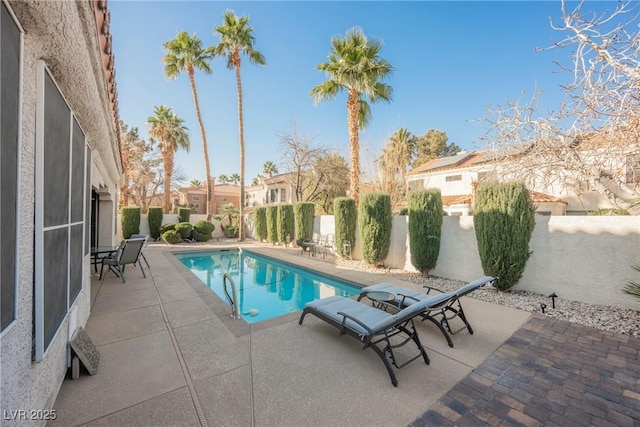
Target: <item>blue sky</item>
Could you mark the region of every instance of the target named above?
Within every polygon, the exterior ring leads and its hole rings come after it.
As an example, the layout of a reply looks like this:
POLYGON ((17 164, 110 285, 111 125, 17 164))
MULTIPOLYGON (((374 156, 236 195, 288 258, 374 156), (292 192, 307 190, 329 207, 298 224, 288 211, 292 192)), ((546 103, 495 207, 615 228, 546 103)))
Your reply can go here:
MULTIPOLYGON (((299 132, 313 136, 316 142, 336 150, 348 158, 348 136, 346 124, 346 94, 315 106, 309 92, 313 86, 325 80, 325 75, 315 67, 327 58, 332 38, 355 26, 361 27, 366 35, 384 41, 382 55, 396 68, 387 83, 394 89, 393 102, 372 104, 372 123, 360 134, 362 167, 366 169, 391 134, 402 126, 420 136, 430 129, 444 130, 452 143, 469 150, 482 148, 479 138, 486 130, 486 125, 473 121, 484 116, 487 106, 532 93, 536 88, 544 90, 543 108, 555 109, 563 96, 558 85, 570 77, 555 72, 554 59, 566 60, 570 52, 566 50, 535 52, 536 47, 546 47, 562 36, 550 28, 549 17, 559 21, 560 1, 514 2, 295 2, 125 1, 111 0, 109 4, 121 119, 130 126, 138 127, 143 137, 147 138, 146 119, 153 114, 154 105, 166 104, 182 118, 190 131, 191 151, 176 153, 176 163, 189 179, 205 180, 202 144, 187 74, 182 74, 175 80, 168 81, 163 74, 162 45, 182 30, 196 34, 206 47, 219 41, 212 33, 214 27, 221 24, 224 11, 231 8, 239 15, 249 15, 256 39, 255 48, 263 53, 268 64, 264 67, 255 66, 244 60, 242 70, 244 106, 247 184, 260 172, 265 161, 280 162, 279 135, 290 130, 292 122, 296 120, 299 132)), ((236 77, 222 59, 214 59, 212 75, 196 72, 196 82, 207 135, 212 175, 239 173, 236 77)), ((597 7, 598 3, 588 3, 588 7, 597 7)))

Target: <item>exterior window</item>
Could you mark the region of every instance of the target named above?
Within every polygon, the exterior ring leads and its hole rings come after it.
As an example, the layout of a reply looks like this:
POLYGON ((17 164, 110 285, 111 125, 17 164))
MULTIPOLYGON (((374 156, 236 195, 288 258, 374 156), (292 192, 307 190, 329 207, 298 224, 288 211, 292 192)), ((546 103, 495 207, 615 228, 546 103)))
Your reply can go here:
POLYGON ((627 156, 626 169, 626 184, 640 183, 640 154, 633 155, 627 156))
POLYGON ((83 283, 83 259, 89 248, 84 248, 87 217, 86 206, 89 193, 86 188, 87 154, 85 135, 74 115, 43 62, 38 61, 36 127, 35 230, 35 311, 35 352, 36 362, 41 360, 81 291, 83 283))
POLYGON ((197 201, 201 200, 200 199, 199 196, 192 196, 192 200, 197 201))
POLYGON ((2 113, 1 120, 2 149, 0 153, 0 197, 2 201, 3 208, 0 212, 0 225, 2 238, 0 242, 0 266, 2 274, 0 299, 1 331, 8 327, 16 319, 16 267, 18 216, 18 167, 20 147, 20 95, 21 77, 20 72, 22 36, 21 30, 12 17, 4 1, 0 3, 0 43, 1 63, 0 79, 2 90, 0 109, 2 113))
POLYGON ((286 202, 286 189, 280 189, 280 201, 282 202, 286 202))
POLYGON ((195 204, 194 208, 195 207, 197 209, 201 206, 199 204, 195 204))
POLYGON ((277 202, 278 190, 276 189, 271 189, 270 192, 269 203, 275 203, 277 202))
POLYGON ((445 177, 445 181, 448 182, 457 181, 461 181, 462 179, 462 175, 450 175, 445 177))

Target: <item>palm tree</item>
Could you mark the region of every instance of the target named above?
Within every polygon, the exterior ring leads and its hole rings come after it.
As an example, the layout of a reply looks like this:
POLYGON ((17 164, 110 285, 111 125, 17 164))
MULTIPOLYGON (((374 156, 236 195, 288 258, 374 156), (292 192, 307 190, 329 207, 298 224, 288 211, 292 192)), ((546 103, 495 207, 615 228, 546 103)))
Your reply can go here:
POLYGON ((193 187, 198 187, 202 185, 202 183, 201 181, 197 179, 194 179, 190 181, 190 185, 193 187))
POLYGON ((218 182, 222 184, 227 184, 225 183, 229 182, 229 177, 225 174, 220 174, 218 177, 218 182))
POLYGON ((236 185, 239 183, 240 179, 240 178, 239 174, 235 173, 231 175, 229 179, 230 182, 233 182, 234 185, 236 185))
POLYGON ((264 173, 270 178, 274 175, 272 174, 277 174, 278 172, 277 166, 271 161, 269 160, 264 163, 263 168, 263 173, 264 173))
POLYGON ((328 62, 318 64, 316 68, 326 72, 328 80, 312 88, 310 93, 316 104, 321 101, 334 99, 339 92, 347 91, 347 118, 351 163, 350 191, 357 204, 359 197, 360 172, 359 155, 359 129, 365 128, 371 117, 371 111, 367 100, 372 103, 381 100, 390 102, 393 89, 382 81, 392 72, 393 68, 389 62, 379 56, 383 43, 373 39, 368 39, 360 28, 354 27, 346 32, 345 37, 335 37, 331 40, 332 48, 328 57, 328 62))
POLYGON ((212 54, 206 49, 202 48, 200 40, 194 35, 190 37, 184 30, 177 34, 176 39, 164 43, 163 47, 166 53, 163 59, 165 76, 170 79, 174 79, 179 75, 181 71, 186 71, 189 77, 193 95, 196 114, 198 121, 202 137, 206 178, 205 182, 206 192, 206 207, 207 221, 211 220, 213 198, 210 177, 211 175, 206 134, 200 110, 195 81, 194 73, 196 69, 203 71, 207 74, 211 74, 211 70, 209 62, 212 58, 212 54))
POLYGON ((178 148, 182 148, 188 151, 190 146, 188 133, 188 129, 183 125, 184 121, 180 118, 169 108, 163 105, 154 107, 154 116, 148 117, 147 122, 149 129, 149 135, 152 141, 159 143, 163 160, 164 168, 164 213, 170 213, 171 203, 170 197, 171 189, 171 179, 173 174, 174 164, 174 155, 178 148))
POLYGON ((261 53, 253 48, 255 39, 253 35, 253 29, 248 26, 249 17, 245 16, 239 17, 231 10, 227 10, 224 15, 224 22, 222 26, 216 26, 213 32, 219 34, 221 38, 220 43, 211 49, 216 56, 225 56, 227 60, 227 67, 235 70, 237 84, 238 104, 239 141, 240 155, 240 194, 239 231, 239 240, 243 240, 244 236, 243 227, 244 203, 245 149, 244 151, 244 132, 242 94, 242 85, 240 69, 241 67, 241 54, 246 55, 251 63, 261 65, 265 65, 265 58, 261 53))

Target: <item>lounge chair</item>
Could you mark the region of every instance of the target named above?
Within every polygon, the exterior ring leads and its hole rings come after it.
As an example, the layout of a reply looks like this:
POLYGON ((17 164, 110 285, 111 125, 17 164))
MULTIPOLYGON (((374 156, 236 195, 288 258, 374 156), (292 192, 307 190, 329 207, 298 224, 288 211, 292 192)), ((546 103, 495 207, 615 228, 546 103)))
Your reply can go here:
POLYGON ((144 234, 132 234, 130 238, 133 239, 143 238, 145 240, 142 247, 140 255, 143 259, 148 268, 150 269, 150 266, 144 254, 144 251, 147 246, 149 236, 144 234))
POLYGON ((377 291, 388 292, 396 296, 393 304, 401 308, 409 306, 421 301, 428 300, 434 296, 428 293, 433 290, 441 293, 436 295, 446 297, 438 304, 427 308, 420 314, 423 320, 428 320, 432 322, 440 329, 448 343, 449 347, 453 347, 453 343, 451 339, 450 335, 454 335, 466 328, 473 335, 473 330, 464 313, 461 303, 460 298, 476 290, 481 287, 493 282, 495 278, 488 276, 484 276, 461 287, 454 291, 446 293, 436 288, 425 286, 427 293, 420 292, 407 288, 396 285, 381 283, 363 288, 359 297, 358 301, 367 296, 368 293, 377 291), (453 331, 450 321, 458 316, 465 325, 460 328, 453 331))
POLYGON ((136 239, 127 239, 123 240, 116 251, 110 255, 102 259, 100 274, 100 280, 103 281, 105 276, 103 275, 105 264, 112 271, 121 278, 122 282, 126 283, 124 276, 124 271, 127 264, 138 264, 143 275, 146 279, 146 275, 139 259, 143 245, 146 239, 142 238, 136 239))
POLYGON ((426 352, 419 339, 418 333, 413 322, 413 318, 435 304, 439 304, 442 297, 438 295, 424 300, 418 301, 398 311, 397 307, 390 305, 390 309, 397 312, 395 314, 345 297, 334 296, 310 302, 306 304, 299 320, 300 326, 306 314, 312 314, 339 329, 341 334, 347 334, 363 342, 363 349, 370 348, 378 355, 383 362, 391 379, 393 386, 397 386, 398 382, 392 367, 400 368, 422 356, 426 365, 430 362, 426 352), (394 350, 410 342, 414 342, 418 349, 418 354, 403 363, 399 362, 394 350), (390 339, 398 334, 401 341, 393 345, 390 339))

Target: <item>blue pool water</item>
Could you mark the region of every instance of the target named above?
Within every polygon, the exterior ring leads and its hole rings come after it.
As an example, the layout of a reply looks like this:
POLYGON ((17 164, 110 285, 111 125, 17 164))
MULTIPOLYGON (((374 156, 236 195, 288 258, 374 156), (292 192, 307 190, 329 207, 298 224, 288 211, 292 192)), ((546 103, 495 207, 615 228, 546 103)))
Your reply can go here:
POLYGON ((253 323, 276 317, 303 309, 307 302, 335 295, 350 297, 361 292, 359 287, 339 280, 244 250, 236 249, 232 250, 215 250, 211 251, 178 253, 173 254, 207 286, 215 292, 222 300, 226 301, 223 289, 223 275, 226 271, 233 279, 237 288, 239 312, 245 321, 253 323))

